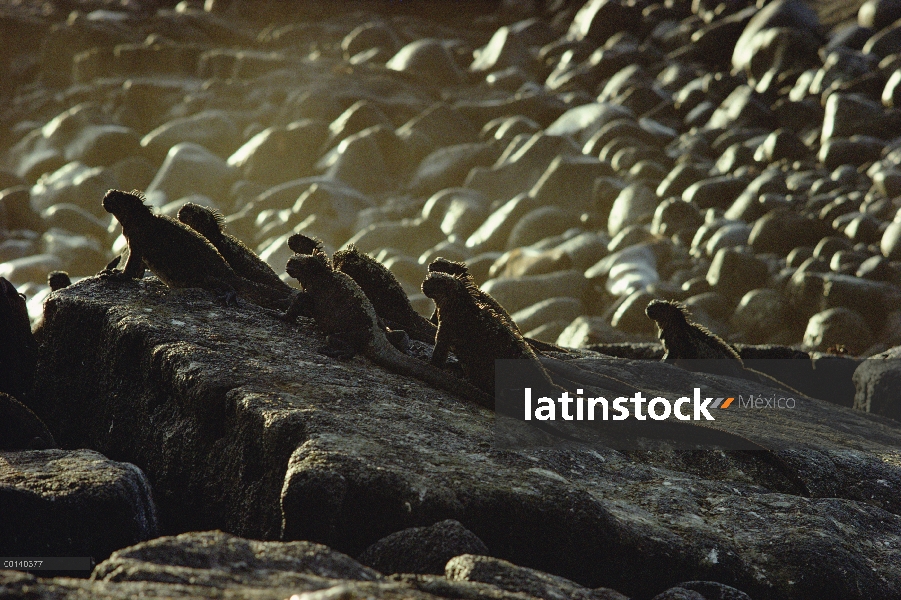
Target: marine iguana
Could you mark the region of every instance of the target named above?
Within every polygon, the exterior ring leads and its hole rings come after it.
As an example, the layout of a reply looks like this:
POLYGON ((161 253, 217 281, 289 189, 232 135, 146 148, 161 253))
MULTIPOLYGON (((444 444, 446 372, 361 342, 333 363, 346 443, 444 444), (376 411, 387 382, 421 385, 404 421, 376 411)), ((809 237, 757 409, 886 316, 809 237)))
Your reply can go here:
POLYGON ((745 366, 738 352, 721 338, 703 326, 691 320, 691 314, 685 306, 677 302, 661 300, 652 300, 645 309, 646 315, 657 323, 659 332, 658 336, 664 346, 664 354, 661 360, 689 370, 746 379, 769 385, 774 385, 803 397, 803 393, 767 374, 745 366))
POLYGON ((359 286, 347 274, 333 269, 325 253, 315 249, 312 254, 297 254, 288 261, 286 268, 289 275, 298 280, 305 290, 302 294, 308 299, 310 309, 317 324, 327 336, 328 347, 321 350, 326 355, 348 359, 359 352, 378 365, 398 374, 414 377, 430 385, 450 392, 487 408, 493 408, 494 398, 467 382, 456 378, 428 364, 403 354, 390 343, 371 303, 359 286))
MULTIPOLYGON (((622 393, 634 394, 639 389, 612 377, 585 370, 548 354, 569 355, 574 352, 559 346, 525 337, 515 322, 497 300, 476 285, 465 264, 438 257, 428 267, 430 273, 445 273, 459 278, 466 282, 466 289, 478 304, 489 309, 513 332, 524 340, 533 350, 537 358, 557 383, 565 387, 569 382, 578 384, 596 386, 622 393)), ((440 309, 437 305, 432 317, 440 321, 440 309)))
MULTIPOLYGON (((296 254, 305 255, 312 255, 314 251, 322 252, 329 265, 331 262, 324 250, 322 241, 317 238, 304 235, 304 234, 297 233, 290 236, 287 241, 288 248, 296 254)), ((287 322, 291 323, 295 322, 297 317, 301 316, 306 317, 313 317, 310 306, 310 298, 305 294, 298 294, 293 297, 291 304, 281 319, 287 322)))
MULTIPOLYGON (((428 272, 439 272, 464 278, 470 284, 469 289, 479 303, 490 308, 507 323, 509 327, 521 335, 522 333, 518 326, 509 314, 497 300, 488 293, 483 290, 476 284, 465 263, 449 260, 439 256, 428 265, 428 272)), ((539 352, 551 351, 556 352, 568 352, 565 348, 523 336, 524 340, 534 349, 539 352)), ((430 319, 433 323, 438 323, 438 309, 436 308, 430 319)))
POLYGON ((204 206, 189 202, 182 206, 177 215, 178 220, 202 235, 217 249, 235 273, 244 278, 277 289, 281 289, 285 294, 292 295, 295 290, 280 279, 274 270, 240 240, 226 232, 224 226, 224 217, 219 212, 204 206))
POLYGON ((243 278, 234 271, 215 247, 200 234, 177 220, 164 215, 156 215, 145 203, 139 191, 126 192, 111 189, 103 199, 103 207, 119 221, 128 244, 129 255, 123 271, 110 270, 101 272, 101 277, 116 280, 124 280, 142 277, 146 266, 170 288, 198 287, 215 292, 228 301, 234 301, 237 294, 245 295, 255 304, 275 310, 284 310, 291 302, 291 296, 283 291, 243 278))
POLYGON ((744 365, 738 353, 726 342, 703 326, 690 320, 690 313, 684 305, 676 302, 660 300, 651 300, 644 313, 658 325, 658 336, 664 348, 663 362, 669 362, 693 371, 701 371, 736 377, 743 377, 744 365))
POLYGON ((323 251, 323 242, 319 239, 314 237, 310 237, 303 234, 295 233, 288 238, 287 243, 290 250, 297 254, 311 255, 315 250, 323 251))
POLYGON ((431 344, 435 343, 436 325, 418 314, 411 305, 408 297, 394 275, 383 264, 352 246, 334 253, 332 260, 334 268, 350 276, 364 292, 372 304, 378 316, 391 328, 405 331, 411 338, 431 344))
MULTIPOLYGON (((422 292, 434 301, 438 307, 439 321, 431 362, 436 368, 444 367, 450 350, 454 352, 467 379, 484 392, 501 401, 505 413, 511 400, 507 392, 517 392, 511 402, 517 411, 519 389, 531 388, 536 396, 558 397, 567 390, 554 382, 528 343, 501 317, 490 308, 479 304, 469 288, 474 285, 464 277, 433 271, 422 283, 422 292), (517 373, 517 390, 496 390, 496 359, 522 360, 517 373)), ((533 426, 553 436, 571 441, 582 441, 563 432, 549 423, 538 421, 533 426)))
POLYGON ((522 386, 540 390, 542 395, 565 391, 554 383, 533 350, 516 329, 490 306, 480 304, 477 299, 477 290, 471 280, 462 274, 455 275, 434 271, 429 274, 422 284, 422 292, 436 303, 439 322, 431 361, 437 368, 444 365, 451 350, 457 358, 467 378, 480 389, 490 394, 495 393, 495 359, 517 359, 531 362, 527 378, 522 386))

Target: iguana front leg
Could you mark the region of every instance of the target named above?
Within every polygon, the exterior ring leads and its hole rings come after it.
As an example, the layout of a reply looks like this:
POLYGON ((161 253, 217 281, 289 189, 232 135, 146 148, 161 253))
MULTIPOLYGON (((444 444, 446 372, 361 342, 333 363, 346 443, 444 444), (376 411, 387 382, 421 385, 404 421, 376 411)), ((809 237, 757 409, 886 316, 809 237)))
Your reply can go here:
POLYGON ((142 279, 145 273, 145 265, 141 253, 130 246, 127 260, 123 271, 116 270, 120 257, 113 260, 107 266, 99 275, 103 278, 115 281, 124 281, 130 279, 142 279))
POLYGON ((312 317, 313 298, 308 291, 298 291, 293 297, 290 305, 286 312, 280 319, 290 323, 295 322, 297 317, 301 316, 306 317, 312 317))
POLYGON ((430 361, 433 366, 440 368, 444 366, 447 361, 450 347, 449 337, 443 330, 441 325, 439 324, 435 339, 435 344, 430 361))
POLYGON ((130 245, 129 248, 129 255, 123 271, 126 276, 137 279, 143 278, 145 271, 145 266, 142 253, 130 245))

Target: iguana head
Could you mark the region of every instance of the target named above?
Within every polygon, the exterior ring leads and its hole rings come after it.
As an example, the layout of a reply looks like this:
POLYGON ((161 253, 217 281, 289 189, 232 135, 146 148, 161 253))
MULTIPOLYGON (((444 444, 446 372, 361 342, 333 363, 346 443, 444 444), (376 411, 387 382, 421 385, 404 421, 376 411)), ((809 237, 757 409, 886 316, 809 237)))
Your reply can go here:
POLYGON ((436 272, 444 273, 455 276, 458 275, 469 276, 468 266, 462 262, 453 261, 439 256, 428 265, 428 269, 429 273, 436 272))
POLYGON ((308 255, 312 254, 316 250, 322 251, 323 247, 322 241, 314 237, 309 237, 303 234, 298 233, 290 236, 287 242, 289 249, 297 254, 308 255))
POLYGON ((354 246, 352 245, 345 249, 335 252, 332 258, 333 265, 336 270, 340 270, 344 272, 357 271, 366 267, 367 258, 354 246))
POLYGON ((109 190, 102 200, 102 206, 108 212, 114 215, 119 222, 124 225, 136 219, 153 215, 151 208, 145 204, 143 194, 137 190, 126 192, 118 190, 109 190))
POLYGON ((221 234, 224 217, 220 212, 210 208, 189 202, 182 206, 177 215, 178 220, 187 225, 208 239, 214 236, 221 234))
POLYGON ((423 282, 421 288, 423 293, 438 304, 446 299, 461 298, 469 298, 470 296, 466 282, 460 277, 441 272, 431 272, 423 282))
POLYGON ((664 328, 665 326, 683 324, 687 323, 688 313, 687 308, 680 303, 672 301, 658 300, 652 300, 646 308, 645 312, 647 316, 656 322, 659 327, 664 328))
POLYGON ((296 254, 289 259, 286 266, 287 273, 292 277, 298 280, 305 289, 311 286, 315 289, 317 282, 322 281, 331 276, 333 272, 327 256, 324 252, 315 249, 312 254, 296 254))

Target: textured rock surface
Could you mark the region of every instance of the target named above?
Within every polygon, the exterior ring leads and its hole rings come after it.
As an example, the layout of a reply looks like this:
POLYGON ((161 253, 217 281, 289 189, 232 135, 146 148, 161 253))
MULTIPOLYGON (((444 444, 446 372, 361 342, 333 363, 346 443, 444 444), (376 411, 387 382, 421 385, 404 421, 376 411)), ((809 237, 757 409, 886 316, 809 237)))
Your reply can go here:
POLYGON ((156 536, 159 532, 156 509, 147 478, 133 464, 114 462, 91 450, 43 450, 36 451, 0 452, 0 554, 11 557, 36 556, 90 556, 99 562, 115 550, 156 536))
POLYGON ((365 550, 359 557, 359 561, 384 573, 444 574, 446 563, 453 557, 464 554, 488 555, 490 551, 481 540, 455 520, 446 520, 424 528, 411 528, 396 532, 380 540, 365 550))
MULTIPOLYGON (((430 575, 403 575, 388 578, 325 546, 308 542, 262 542, 238 538, 216 530, 161 538, 121 550, 96 567, 90 579, 39 579, 13 571, 0 571, 0 589, 7 598, 75 599, 88 598, 123 599, 138 597, 165 597, 169 598, 281 600, 285 599, 376 598, 426 600, 467 598, 493 600, 549 600, 566 597, 582 600, 623 600, 627 597, 607 588, 588 589, 565 579, 484 556, 463 555, 449 561, 446 577, 430 575)), ((687 589, 704 591, 707 598, 745 600, 741 592, 715 582, 693 581, 663 593, 675 593, 687 589)))
POLYGON ((93 581, 116 582, 139 581, 220 587, 231 584, 281 587, 325 587, 323 579, 337 579, 369 582, 383 579, 379 573, 358 563, 351 558, 321 545, 308 542, 262 542, 235 537, 219 531, 183 534, 173 537, 162 537, 118 551, 96 567, 90 576, 93 581))
MULTIPOLYGON (((247 306, 224 309, 199 290, 170 291, 153 279, 116 286, 91 278, 55 294, 48 303, 41 367, 62 375, 39 385, 35 408, 64 446, 90 444, 115 459, 132 461, 148 472, 166 528, 209 525, 256 537, 313 540, 354 555, 391 532, 453 517, 478 536, 500 558, 563 576, 589 587, 602 585, 630 594, 653 594, 684 580, 716 580, 764 597, 836 597, 891 596, 899 576, 893 548, 901 537, 900 473, 894 462, 883 460, 899 443, 897 430, 876 418, 813 400, 799 400, 795 411, 736 409, 717 419, 717 424, 772 448, 789 469, 774 468, 763 455, 674 453, 665 446, 649 454, 570 446, 515 451, 492 449, 492 414, 356 359, 344 363, 315 354, 323 340, 308 320, 292 328, 247 306), (76 360, 61 347, 91 348, 76 360), (826 565, 815 574, 807 570, 811 560, 826 565)), ((736 394, 736 383, 656 364, 610 359, 582 362, 672 397, 702 380, 714 395, 736 394)))

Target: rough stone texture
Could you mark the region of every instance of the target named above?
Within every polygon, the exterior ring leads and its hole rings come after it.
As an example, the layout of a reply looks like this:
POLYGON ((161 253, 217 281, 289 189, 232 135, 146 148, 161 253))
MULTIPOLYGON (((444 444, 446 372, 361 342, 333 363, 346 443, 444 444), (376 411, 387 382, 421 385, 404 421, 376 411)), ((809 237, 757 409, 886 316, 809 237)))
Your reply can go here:
POLYGON ((383 573, 399 573, 444 574, 447 562, 453 557, 464 554, 475 554, 486 555, 490 552, 481 540, 455 520, 446 520, 428 527, 408 529, 394 533, 380 540, 365 550, 358 558, 361 562, 383 573))
POLYGON ((158 532, 157 516, 150 488, 144 474, 133 464, 114 462, 91 450, 43 450, 39 451, 0 452, 0 555, 9 557, 38 556, 90 556, 99 562, 115 550, 157 536, 158 532))
MULTIPOLYGON (((0 594, 7 599, 86 600, 90 599, 127 600, 139 597, 157 597, 190 599, 259 600, 363 598, 426 600, 470 598, 492 600, 529 600, 543 597, 507 591, 504 586, 465 580, 454 581, 432 576, 410 576, 390 579, 325 546, 308 542, 263 542, 239 538, 217 531, 210 531, 160 538, 115 552, 108 560, 97 566, 89 580, 59 578, 42 580, 17 571, 0 571, 0 594)), ((621 598, 616 595, 597 598, 621 598)))
POLYGON ((0 450, 10 451, 25 450, 43 450, 57 447, 55 441, 44 423, 29 409, 23 404, 14 398, 0 391, 0 450))
POLYGON ((855 371, 853 377, 856 389, 854 401, 854 408, 885 416, 897 420, 901 420, 901 403, 897 391, 901 383, 901 347, 896 347, 876 355, 862 362, 855 371))
POLYGON ((503 560, 486 556, 476 556, 467 554, 455 557, 446 564, 445 575, 450 581, 465 581, 489 583, 511 592, 518 592, 541 598, 569 598, 573 600, 626 600, 625 596, 609 589, 588 589, 564 578, 547 574, 531 569, 515 565, 503 560))
POLYGON ((91 575, 92 580, 109 582, 142 581, 218 587, 230 584, 288 587, 316 583, 324 578, 360 581, 376 581, 383 578, 380 574, 347 556, 321 545, 308 542, 264 542, 239 538, 220 531, 188 533, 173 537, 162 537, 117 551, 95 568, 91 575))
MULTIPOLYGON (((144 469, 153 485, 166 528, 213 526, 256 538, 308 539, 354 555, 391 532, 454 518, 479 537, 498 558, 565 577, 587 587, 605 586, 632 595, 652 596, 685 580, 719 581, 761 598, 890 598, 900 593, 901 475, 897 454, 901 433, 882 418, 803 398, 792 411, 742 408, 717 412, 716 427, 746 436, 776 453, 680 452, 660 440, 653 451, 615 451, 603 446, 562 445, 515 450, 492 447, 493 414, 378 368, 361 357, 344 363, 315 353, 324 340, 308 319, 290 327, 248 306, 222 308, 205 291, 168 289, 152 278, 118 285, 88 278, 53 295, 48 302, 39 372, 56 372, 56 378, 39 378, 34 408, 64 447, 91 445, 116 460, 129 460, 144 469)), ((686 372, 663 363, 581 358, 580 365, 640 384, 650 394, 674 397, 701 383, 706 395, 723 396, 750 391, 749 383, 686 372)), ((752 392, 772 397, 774 389, 759 387, 752 392)))

